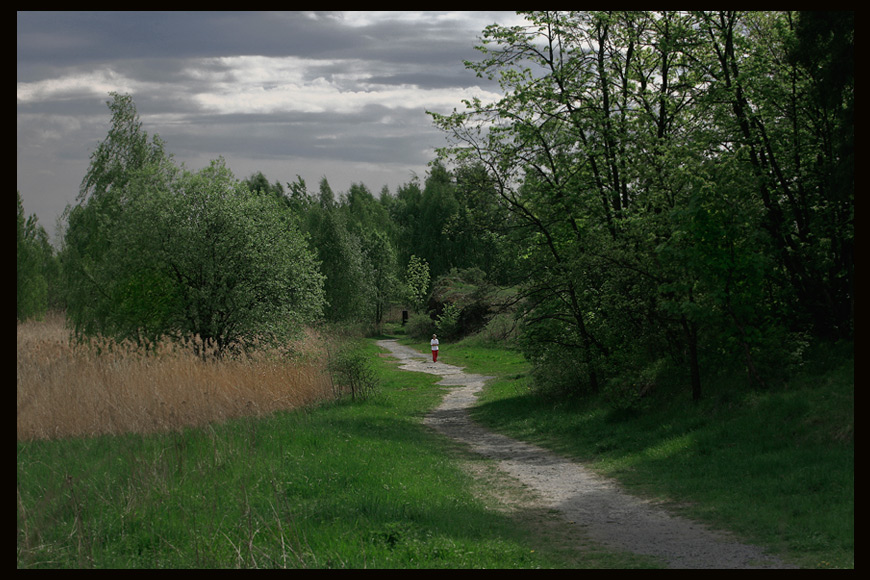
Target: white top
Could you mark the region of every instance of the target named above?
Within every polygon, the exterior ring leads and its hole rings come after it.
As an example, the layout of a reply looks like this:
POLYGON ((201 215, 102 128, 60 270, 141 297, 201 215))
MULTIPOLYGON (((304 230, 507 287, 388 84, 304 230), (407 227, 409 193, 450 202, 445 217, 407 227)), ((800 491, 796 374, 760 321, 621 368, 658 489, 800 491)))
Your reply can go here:
POLYGON ((433 338, 430 342, 432 351, 433 350, 439 350, 439 341, 437 338, 433 338))

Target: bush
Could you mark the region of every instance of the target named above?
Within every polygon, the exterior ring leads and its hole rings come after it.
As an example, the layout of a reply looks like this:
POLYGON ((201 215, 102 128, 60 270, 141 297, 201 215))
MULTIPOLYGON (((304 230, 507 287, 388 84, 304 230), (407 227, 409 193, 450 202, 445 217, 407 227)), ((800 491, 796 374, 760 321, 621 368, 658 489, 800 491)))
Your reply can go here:
POLYGON ((445 304, 441 314, 437 318, 435 325, 439 334, 446 338, 455 338, 462 334, 462 327, 460 319, 463 310, 458 306, 451 303, 445 304))
POLYGON ((472 335, 483 329, 494 313, 501 311, 504 307, 503 301, 505 297, 498 287, 488 282, 485 273, 477 267, 460 270, 453 268, 449 273, 442 276, 435 282, 429 302, 429 309, 436 314, 438 331, 445 336, 455 338, 472 335))
POLYGON ((406 326, 406 331, 407 335, 415 339, 428 339, 437 330, 434 322, 428 315, 415 314, 411 314, 406 326))
POLYGON ((591 393, 591 386, 586 379, 589 374, 587 365, 581 360, 577 352, 570 349, 552 345, 548 348, 539 349, 535 354, 525 353, 532 364, 531 374, 536 391, 545 397, 556 399, 569 398, 591 393))
POLYGON ((501 313, 493 316, 482 330, 472 338, 477 343, 486 346, 506 347, 511 348, 516 347, 518 335, 518 324, 513 314, 507 313, 501 313))
POLYGON ((352 343, 343 343, 336 350, 329 353, 329 359, 327 367, 331 377, 335 396, 340 397, 349 392, 352 400, 365 400, 376 392, 379 383, 376 372, 372 367, 370 358, 352 343))

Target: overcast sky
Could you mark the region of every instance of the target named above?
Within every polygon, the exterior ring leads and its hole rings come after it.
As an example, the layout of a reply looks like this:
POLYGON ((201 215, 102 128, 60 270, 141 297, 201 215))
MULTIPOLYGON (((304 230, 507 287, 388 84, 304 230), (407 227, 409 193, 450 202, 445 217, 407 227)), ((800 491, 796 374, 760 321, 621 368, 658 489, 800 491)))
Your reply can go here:
POLYGON ((109 91, 132 94, 145 131, 150 135, 159 134, 176 161, 196 171, 221 155, 239 179, 261 170, 271 182, 293 182, 297 174, 306 180, 309 190, 316 191, 323 176, 337 194, 347 191, 352 183, 364 183, 376 196, 385 184, 393 192, 415 174, 423 179, 436 148, 445 145, 445 135, 433 127, 426 109, 448 113, 466 97, 496 98, 497 87, 464 68, 463 60, 480 58, 474 47, 488 23, 514 24, 518 17, 507 12, 17 12, 17 183, 27 215, 34 214, 53 237, 56 220, 67 204, 73 203, 95 145, 106 137, 110 121, 109 91))

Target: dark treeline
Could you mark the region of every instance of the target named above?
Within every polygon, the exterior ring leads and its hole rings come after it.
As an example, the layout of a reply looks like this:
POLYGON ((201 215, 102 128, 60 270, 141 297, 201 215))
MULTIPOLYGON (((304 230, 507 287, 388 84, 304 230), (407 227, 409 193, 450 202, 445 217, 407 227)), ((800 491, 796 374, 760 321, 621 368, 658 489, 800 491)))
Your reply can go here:
POLYGON ((94 153, 76 205, 67 209, 63 246, 55 257, 35 221, 24 219, 19 196, 18 319, 38 314, 48 302, 64 307, 75 330, 141 340, 168 335, 205 337, 223 350, 248 345, 251 337, 281 339, 302 325, 320 320, 379 325, 391 310, 411 309, 410 331, 423 335, 434 330, 452 338, 475 332, 511 339, 532 361, 538 386, 558 394, 604 393, 629 404, 663 384, 680 385, 697 400, 705 382, 723 374, 752 389, 782 383, 813 341, 852 341, 854 331, 853 12, 630 12, 528 13, 523 28, 488 27, 482 34, 481 61, 466 63, 473 72, 500 80, 504 97, 496 103, 468 102, 464 111, 431 116, 450 141, 425 177, 375 194, 360 182, 336 194, 325 176, 315 189, 301 179, 281 185, 261 173, 237 180, 219 159, 199 173, 177 167, 159 139, 143 132, 131 96, 113 95, 111 130, 94 153))

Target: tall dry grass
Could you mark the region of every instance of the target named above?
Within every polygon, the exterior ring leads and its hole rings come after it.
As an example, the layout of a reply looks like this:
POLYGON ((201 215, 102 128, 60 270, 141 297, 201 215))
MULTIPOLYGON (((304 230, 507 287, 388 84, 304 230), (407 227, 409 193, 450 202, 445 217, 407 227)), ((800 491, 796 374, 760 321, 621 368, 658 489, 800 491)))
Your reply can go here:
POLYGON ((333 387, 326 369, 325 340, 312 332, 283 351, 263 352, 244 359, 203 360, 195 355, 189 345, 161 343, 147 353, 131 344, 94 341, 88 344, 73 344, 61 315, 54 314, 41 321, 28 321, 17 325, 17 440, 128 433, 147 433, 175 430, 236 417, 267 414, 275 411, 298 408, 333 396, 333 387))

